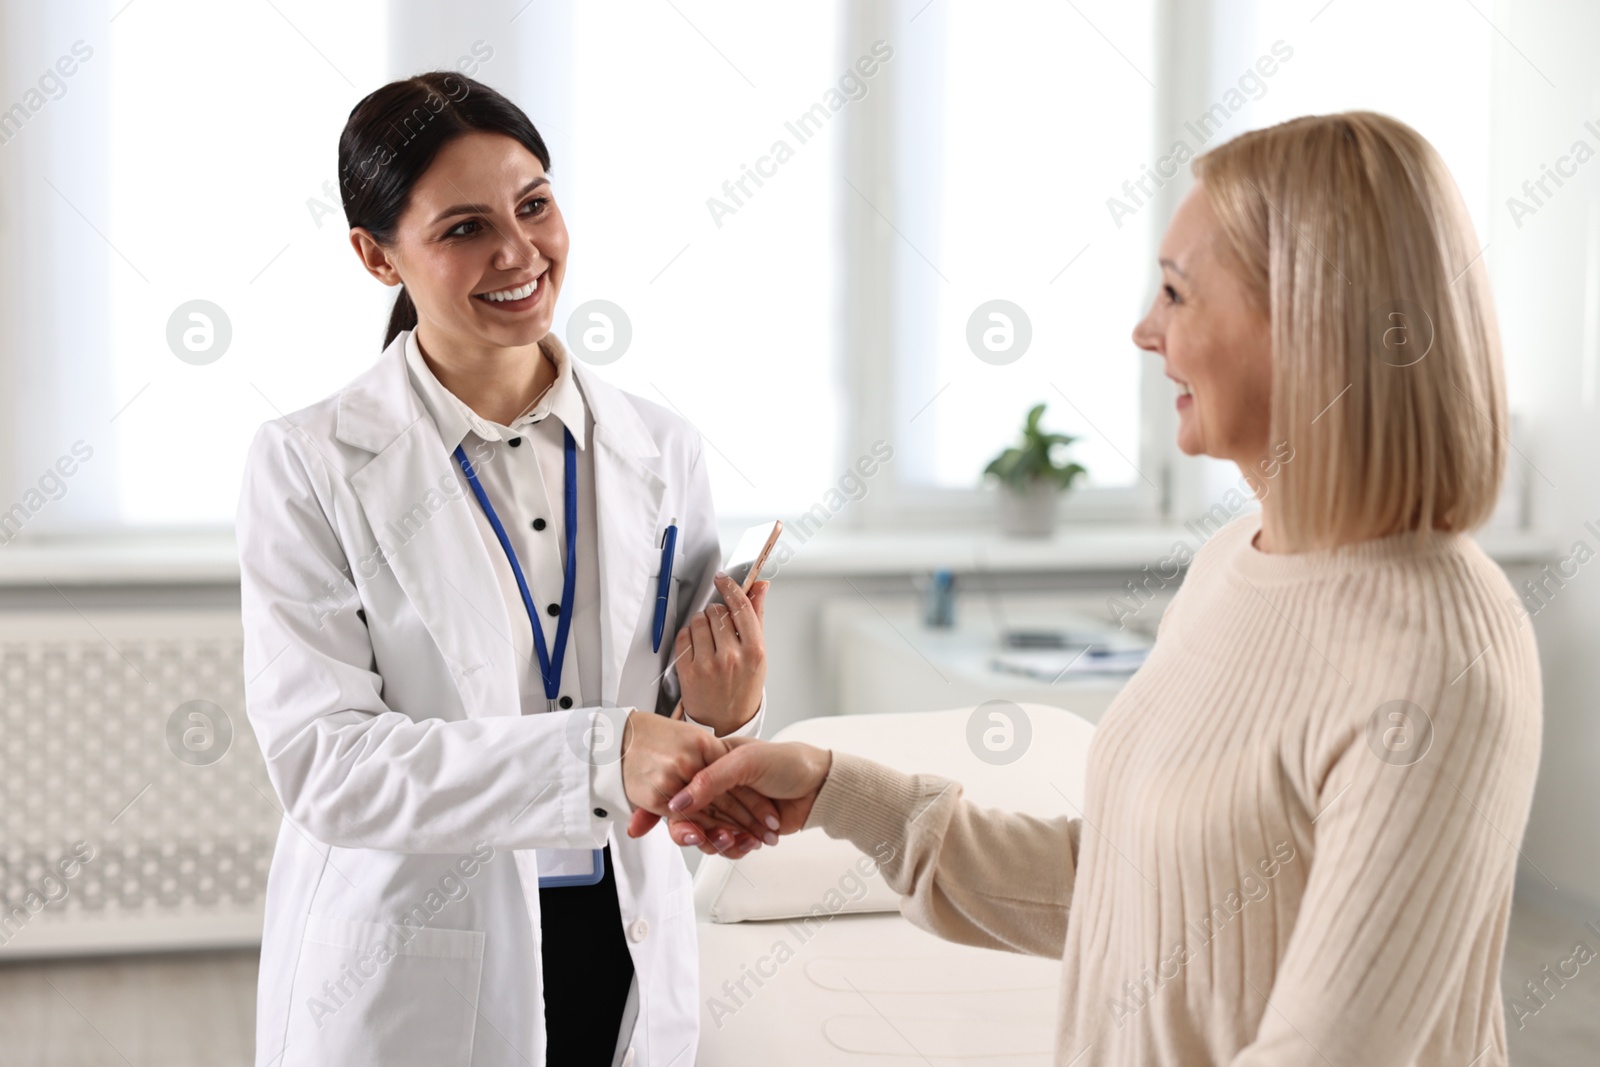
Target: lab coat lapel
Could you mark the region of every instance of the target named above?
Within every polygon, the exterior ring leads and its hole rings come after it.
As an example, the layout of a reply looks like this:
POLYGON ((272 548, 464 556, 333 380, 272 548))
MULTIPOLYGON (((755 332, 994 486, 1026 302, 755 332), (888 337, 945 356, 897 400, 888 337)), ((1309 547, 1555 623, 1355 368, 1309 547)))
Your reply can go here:
POLYGON ((594 422, 593 455, 601 601, 602 700, 617 705, 623 668, 641 619, 643 602, 655 596, 648 584, 654 560, 659 558, 660 546, 655 543, 666 487, 661 477, 641 460, 659 456, 659 449, 627 397, 573 358, 571 366, 594 422))
POLYGON ((518 714, 515 655, 504 599, 471 511, 470 491, 405 375, 403 332, 374 366, 341 394, 336 434, 343 442, 375 452, 374 458, 351 477, 351 484, 382 550, 383 564, 389 567, 447 661, 468 717, 518 714))

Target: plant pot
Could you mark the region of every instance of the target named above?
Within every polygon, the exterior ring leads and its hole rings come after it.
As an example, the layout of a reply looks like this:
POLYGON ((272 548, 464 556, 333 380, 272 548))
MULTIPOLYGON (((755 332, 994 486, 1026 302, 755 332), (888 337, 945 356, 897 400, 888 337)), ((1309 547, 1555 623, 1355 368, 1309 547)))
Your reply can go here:
POLYGON ((1050 537, 1054 532, 1059 502, 1063 493, 1061 487, 1053 481, 1035 480, 1025 489, 1020 490, 1004 485, 1001 492, 1001 530, 1004 535, 1014 537, 1050 537))

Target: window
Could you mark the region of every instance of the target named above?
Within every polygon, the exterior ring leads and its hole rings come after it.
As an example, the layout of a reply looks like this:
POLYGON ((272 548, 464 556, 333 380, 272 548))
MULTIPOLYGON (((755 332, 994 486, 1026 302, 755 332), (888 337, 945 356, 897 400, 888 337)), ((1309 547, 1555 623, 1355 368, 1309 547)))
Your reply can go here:
POLYGON ((1228 0, 1211 12, 1211 34, 1157 48, 1160 31, 1190 33, 1179 0, 800 2, 739 6, 694 0, 614 6, 558 0, 494 14, 366 0, 236 7, 185 0, 129 5, 5 5, 5 57, 15 71, 49 70, 80 41, 92 53, 4 144, 10 351, 0 391, 11 433, 0 450, 7 499, 15 500, 80 439, 95 451, 63 496, 29 519, 26 533, 229 525, 247 444, 258 423, 325 397, 373 362, 393 298, 354 262, 334 184, 337 137, 352 104, 397 73, 461 65, 523 106, 546 138, 573 245, 554 327, 567 340, 626 316, 629 345, 599 370, 612 383, 680 412, 703 433, 718 511, 728 521, 805 513, 881 438, 895 457, 839 525, 913 526, 930 516, 975 527, 993 522, 993 496, 978 489, 985 462, 1013 439, 1029 406, 1047 404, 1046 427, 1080 437, 1070 454, 1089 469, 1072 498, 1078 516, 1156 518, 1171 467, 1179 511, 1215 471, 1172 461, 1170 395, 1128 336, 1151 295, 1165 203, 1131 193, 1186 121, 1199 117, 1280 41, 1292 51, 1205 143, 1302 113, 1370 106, 1405 119, 1439 146, 1485 239, 1489 207, 1489 71, 1493 29, 1469 10, 1345 0, 1315 10, 1228 0), (220 307, 233 337, 223 358, 198 366, 175 356, 167 333, 197 299, 220 307))
POLYGON ((571 160, 554 159, 555 185, 572 237, 571 259, 556 323, 564 336, 573 315, 606 329, 582 311, 593 299, 611 302, 631 320, 632 340, 623 355, 600 369, 609 382, 685 415, 703 434, 719 516, 757 518, 803 511, 834 477, 847 404, 836 369, 838 150, 852 95, 871 91, 870 81, 840 89, 837 5, 817 2, 729 6, 677 1, 629 6, 626 18, 601 5, 577 4, 573 26, 571 160))
POLYGON ((1014 1, 988 5, 932 4, 909 25, 895 57, 904 90, 898 97, 894 257, 896 342, 892 407, 897 474, 906 496, 950 507, 973 497, 986 462, 1015 439, 1029 406, 1046 403, 1045 426, 1080 437, 1069 453, 1089 470, 1076 491, 1147 489, 1134 465, 1141 462, 1140 358, 1128 335, 1143 309, 1153 245, 1153 210, 1113 219, 1105 205, 1150 157, 1155 116, 1154 3, 1014 1))
MULTIPOLYGON (((394 292, 377 284, 354 260, 336 187, 337 139, 350 107, 386 77, 386 5, 372 0, 340 5, 219 5, 185 0, 129 7, 91 32, 108 80, 103 215, 80 222, 106 232, 100 254, 109 264, 109 367, 84 366, 85 374, 112 379, 110 407, 95 423, 106 428, 105 462, 116 467, 115 505, 103 521, 137 528, 232 524, 246 448, 258 424, 323 398, 368 366, 377 355, 394 292), (229 347, 215 362, 198 365, 183 362, 168 344, 169 321, 196 299, 217 306, 211 329, 231 331, 229 347)), ((75 189, 97 177, 65 161, 60 183, 75 189)), ((184 329, 206 327, 179 314, 184 329)))
MULTIPOLYGON (((245 8, 189 3, 136 6, 94 31, 102 35, 109 142, 102 211, 84 210, 105 243, 70 213, 59 221, 90 233, 85 248, 109 270, 109 367, 97 351, 80 355, 84 374, 108 381, 95 462, 115 470, 113 494, 96 519, 56 523, 160 528, 231 523, 246 447, 258 423, 323 398, 372 364, 395 292, 378 285, 356 264, 334 187, 337 139, 351 105, 397 72, 456 65, 457 57, 480 56, 479 77, 524 107, 552 147, 554 184, 572 235, 571 258, 554 325, 559 334, 596 299, 622 308, 633 331, 628 350, 599 372, 612 383, 681 412, 704 434, 718 509, 725 517, 803 511, 833 476, 845 403, 835 367, 836 170, 838 55, 836 6, 810 3, 734 9, 693 2, 632 5, 626 18, 589 3, 535 7, 486 38, 462 28, 457 39, 421 42, 415 14, 370 0, 353 5, 288 4, 245 8), (220 307, 233 334, 225 356, 202 367, 181 362, 165 343, 170 316, 198 298, 220 307), (801 142, 787 127, 804 115, 814 135, 801 142)), ((75 201, 99 177, 68 150, 49 171, 75 201)))
POLYGON ((1490 77, 1494 28, 1472 9, 1436 0, 1405 5, 1373 0, 1340 0, 1324 9, 1297 10, 1292 17, 1274 5, 1261 5, 1248 31, 1229 35, 1214 59, 1213 83, 1218 96, 1278 40, 1294 51, 1224 131, 1226 135, 1281 122, 1300 115, 1364 109, 1384 112, 1414 127, 1437 148, 1458 184, 1481 246, 1488 234, 1490 137, 1490 77))

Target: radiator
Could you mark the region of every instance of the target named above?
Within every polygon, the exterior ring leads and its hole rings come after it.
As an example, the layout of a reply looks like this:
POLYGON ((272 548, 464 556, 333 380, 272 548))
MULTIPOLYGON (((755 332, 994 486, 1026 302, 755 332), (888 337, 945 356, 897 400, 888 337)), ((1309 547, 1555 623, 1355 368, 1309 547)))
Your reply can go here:
POLYGON ((237 611, 0 613, 0 902, 0 958, 248 945, 259 942, 267 871, 282 814, 244 711, 241 624, 237 611))

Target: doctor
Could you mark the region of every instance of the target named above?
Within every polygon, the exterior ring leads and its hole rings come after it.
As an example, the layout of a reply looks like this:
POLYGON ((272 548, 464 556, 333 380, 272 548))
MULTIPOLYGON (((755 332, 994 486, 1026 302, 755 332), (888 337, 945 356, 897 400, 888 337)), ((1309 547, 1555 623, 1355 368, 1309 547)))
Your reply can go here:
MULTIPOLYGON (((269 877, 258 996, 257 1065, 528 1065, 692 1065, 697 1041, 697 954, 689 873, 666 833, 619 834, 631 815, 642 826, 702 767, 759 730, 764 705, 763 582, 746 598, 725 575, 714 578, 729 607, 706 608, 720 555, 701 439, 681 417, 609 386, 568 355, 551 329, 569 246, 541 138, 521 110, 482 83, 437 71, 381 87, 354 107, 339 142, 342 197, 353 244, 367 270, 386 285, 402 284, 379 361, 332 398, 262 425, 251 447, 238 514, 248 713, 285 815, 269 877)), ((738 856, 774 837, 774 806, 747 790, 698 825, 699 841, 738 856)))

